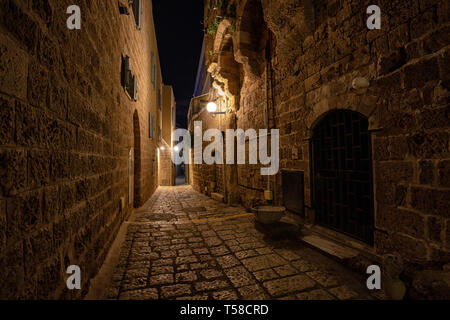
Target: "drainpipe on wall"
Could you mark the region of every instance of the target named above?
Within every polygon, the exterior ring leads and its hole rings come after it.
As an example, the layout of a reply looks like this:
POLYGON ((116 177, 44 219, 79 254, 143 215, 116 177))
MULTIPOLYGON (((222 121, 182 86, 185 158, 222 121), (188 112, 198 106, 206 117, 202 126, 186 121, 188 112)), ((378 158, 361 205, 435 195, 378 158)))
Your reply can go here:
MULTIPOLYGON (((223 180, 222 182, 223 186, 223 195, 226 202, 228 202, 227 192, 226 175, 226 162, 224 162, 223 166, 223 170, 222 174, 223 180)), ((228 105, 228 98, 229 97, 225 96, 225 112, 227 111, 228 105)), ((222 131, 221 124, 221 115, 219 115, 219 130, 222 131)), ((219 112, 222 111, 221 108, 222 103, 220 103, 219 112)), ((225 114, 224 117, 226 116, 225 114)), ((224 120, 225 122, 225 119, 224 120)))
MULTIPOLYGON (((271 97, 273 98, 272 73, 271 56, 270 58, 272 47, 270 29, 269 32, 269 36, 267 42, 268 42, 266 52, 266 78, 265 76, 266 84, 266 108, 265 123, 267 130, 269 136, 269 130, 271 129, 270 125, 269 110, 269 101, 271 97)), ((264 198, 268 201, 274 201, 275 186, 275 182, 272 190, 270 183, 270 176, 267 176, 267 189, 264 193, 264 198)), ((275 125, 275 110, 274 108, 272 118, 273 116, 273 122, 275 125)))
MULTIPOLYGON (((269 83, 270 61, 269 63, 270 55, 270 36, 268 42, 268 47, 266 50, 266 62, 265 83, 266 102, 265 119, 265 128, 266 126, 268 137, 269 135, 270 126, 269 119, 269 83)), ((264 197, 266 201, 273 201, 273 193, 271 190, 270 180, 270 176, 268 174, 267 179, 267 187, 264 193, 264 197)))

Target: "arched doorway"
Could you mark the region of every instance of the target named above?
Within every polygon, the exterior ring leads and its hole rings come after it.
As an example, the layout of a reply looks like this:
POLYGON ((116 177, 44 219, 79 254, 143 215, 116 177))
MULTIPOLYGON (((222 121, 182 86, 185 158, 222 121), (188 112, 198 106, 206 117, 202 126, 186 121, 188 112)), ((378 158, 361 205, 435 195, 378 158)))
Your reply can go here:
POLYGON ((137 208, 141 206, 141 191, 140 193, 141 185, 141 145, 140 126, 138 113, 139 112, 135 111, 133 117, 134 146, 133 157, 133 199, 134 207, 137 208))
POLYGON ((321 225, 356 238, 373 245, 373 229, 374 223, 371 144, 368 119, 360 113, 348 110, 333 110, 324 115, 313 128, 312 149, 312 178, 313 202, 316 215, 316 222, 321 225))

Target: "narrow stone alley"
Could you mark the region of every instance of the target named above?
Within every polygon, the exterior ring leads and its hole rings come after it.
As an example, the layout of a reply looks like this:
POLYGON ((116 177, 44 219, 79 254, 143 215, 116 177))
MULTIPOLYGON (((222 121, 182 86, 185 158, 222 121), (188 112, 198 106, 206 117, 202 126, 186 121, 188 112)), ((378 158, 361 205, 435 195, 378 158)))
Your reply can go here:
POLYGON ((135 213, 134 221, 129 222, 125 241, 121 248, 120 259, 104 298, 113 299, 152 300, 156 299, 233 300, 238 299, 251 300, 274 299, 304 300, 363 299, 381 299, 382 295, 372 296, 366 286, 366 280, 351 273, 333 260, 294 240, 270 240, 255 228, 254 216, 241 207, 231 207, 216 201, 196 192, 189 185, 179 187, 161 187, 147 203, 135 213))

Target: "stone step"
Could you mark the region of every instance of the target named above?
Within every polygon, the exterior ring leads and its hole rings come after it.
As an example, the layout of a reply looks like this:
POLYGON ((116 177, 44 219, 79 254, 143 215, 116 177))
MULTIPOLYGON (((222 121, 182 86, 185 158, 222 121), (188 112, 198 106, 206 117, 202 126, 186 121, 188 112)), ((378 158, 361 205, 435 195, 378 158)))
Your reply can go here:
POLYGON ((311 246, 320 250, 321 251, 342 261, 354 258, 358 256, 358 251, 352 249, 331 241, 325 238, 318 235, 307 235, 302 237, 302 241, 303 241, 311 246))
POLYGON ((224 203, 224 199, 225 199, 223 195, 218 193, 212 193, 211 196, 211 198, 222 203, 224 203))

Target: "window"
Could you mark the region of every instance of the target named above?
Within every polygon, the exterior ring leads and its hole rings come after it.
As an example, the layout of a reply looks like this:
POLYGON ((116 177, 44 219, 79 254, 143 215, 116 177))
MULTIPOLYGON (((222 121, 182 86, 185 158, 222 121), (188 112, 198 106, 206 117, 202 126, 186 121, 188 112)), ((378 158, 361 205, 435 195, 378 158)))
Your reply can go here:
POLYGON ((152 114, 153 113, 149 112, 149 138, 152 139, 153 137, 153 129, 152 124, 153 126, 153 122, 152 118, 153 120, 152 114))
POLYGON ((141 25, 142 9, 142 1, 140 0, 131 0, 131 5, 135 20, 136 24, 137 29, 141 29, 141 25))
POLYGON ((151 54, 151 79, 153 86, 154 89, 156 89, 156 71, 155 56, 153 52, 151 54))
POLYGON ((152 112, 149 112, 149 138, 151 139, 155 139, 155 134, 156 128, 155 123, 155 119, 152 114, 152 112))
POLYGON ((158 91, 158 104, 159 110, 162 110, 162 98, 161 89, 162 91, 161 87, 158 91))
POLYGON ((122 58, 121 82, 121 83, 131 100, 136 101, 137 101, 137 78, 133 74, 131 70, 130 63, 130 57, 126 56, 122 58))
POLYGON ((123 5, 119 2, 119 13, 122 15, 129 15, 129 12, 127 7, 123 5))

